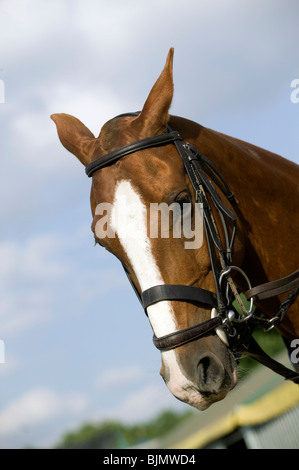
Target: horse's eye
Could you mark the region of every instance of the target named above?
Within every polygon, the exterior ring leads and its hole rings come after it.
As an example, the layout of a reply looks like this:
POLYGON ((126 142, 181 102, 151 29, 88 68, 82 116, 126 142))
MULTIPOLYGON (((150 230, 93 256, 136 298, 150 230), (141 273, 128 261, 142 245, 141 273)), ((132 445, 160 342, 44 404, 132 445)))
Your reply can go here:
POLYGON ((191 201, 190 197, 188 193, 184 191, 185 192, 181 192, 176 198, 175 201, 179 203, 183 209, 183 204, 186 204, 191 202, 191 201))

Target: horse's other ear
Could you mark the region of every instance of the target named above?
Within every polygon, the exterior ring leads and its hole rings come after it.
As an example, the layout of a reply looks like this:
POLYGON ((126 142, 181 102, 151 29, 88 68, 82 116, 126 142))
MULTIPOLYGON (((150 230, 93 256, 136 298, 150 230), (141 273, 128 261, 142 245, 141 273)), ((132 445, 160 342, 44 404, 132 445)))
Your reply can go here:
POLYGON ((90 163, 96 140, 94 136, 82 122, 76 118, 70 115, 62 113, 57 114, 52 114, 51 119, 56 123, 59 138, 63 146, 77 157, 81 162, 85 166, 90 163))
POLYGON ((164 69, 154 85, 147 99, 139 116, 134 120, 133 125, 138 125, 141 133, 140 137, 146 137, 164 132, 169 118, 168 112, 172 101, 174 85, 173 84, 173 58, 174 50, 172 47, 169 51, 164 69))

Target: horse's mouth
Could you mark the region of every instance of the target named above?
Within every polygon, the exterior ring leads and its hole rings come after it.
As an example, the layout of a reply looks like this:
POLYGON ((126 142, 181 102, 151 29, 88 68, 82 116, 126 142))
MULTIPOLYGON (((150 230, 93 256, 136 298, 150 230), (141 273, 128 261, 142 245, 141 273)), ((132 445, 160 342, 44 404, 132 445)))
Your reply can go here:
POLYGON ((231 373, 226 372, 226 377, 224 382, 222 386, 218 389, 212 389, 208 391, 204 390, 201 390, 199 386, 191 382, 185 384, 181 387, 172 390, 170 385, 169 388, 170 383, 166 383, 166 384, 173 395, 178 399, 201 411, 208 409, 212 404, 217 402, 223 400, 232 389, 236 386, 237 382, 237 369, 235 366, 231 373))

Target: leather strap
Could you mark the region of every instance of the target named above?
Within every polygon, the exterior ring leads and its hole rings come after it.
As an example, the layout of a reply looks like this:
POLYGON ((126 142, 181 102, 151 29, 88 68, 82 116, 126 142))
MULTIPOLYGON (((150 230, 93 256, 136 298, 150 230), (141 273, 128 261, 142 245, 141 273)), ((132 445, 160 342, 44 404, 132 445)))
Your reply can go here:
POLYGON ((146 290, 141 294, 141 298, 144 309, 153 304, 162 300, 171 300, 186 301, 208 305, 212 307, 217 307, 217 295, 209 291, 205 290, 198 287, 181 285, 157 285, 146 290))
POLYGON ((299 287, 299 270, 296 271, 285 277, 277 280, 260 285, 250 289, 245 292, 245 298, 249 299, 254 296, 255 300, 260 300, 278 295, 292 289, 299 287))
POLYGON ((249 342, 246 346, 242 345, 237 352, 243 355, 249 356, 253 358, 265 366, 271 369, 278 374, 284 377, 285 379, 290 380, 299 385, 299 374, 288 368, 276 361, 266 354, 264 350, 260 347, 253 337, 251 335, 249 342))
POLYGON ((185 344, 201 338, 206 335, 211 333, 216 328, 222 325, 222 321, 220 317, 215 317, 192 327, 187 328, 158 338, 155 335, 153 338, 153 342, 157 349, 158 349, 162 352, 174 349, 185 344))
POLYGON ((153 147, 165 145, 172 143, 177 140, 182 140, 182 138, 177 131, 169 132, 155 136, 143 139, 119 148, 103 156, 98 158, 86 166, 85 171, 88 177, 90 177, 97 171, 105 167, 114 163, 121 158, 128 155, 136 152, 142 150, 153 147))

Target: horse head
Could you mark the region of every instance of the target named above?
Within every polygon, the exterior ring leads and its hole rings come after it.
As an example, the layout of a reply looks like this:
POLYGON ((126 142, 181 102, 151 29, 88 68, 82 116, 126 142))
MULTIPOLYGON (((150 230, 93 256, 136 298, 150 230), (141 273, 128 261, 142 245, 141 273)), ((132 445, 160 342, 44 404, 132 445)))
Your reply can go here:
MULTIPOLYGON (((184 164, 174 145, 168 144, 135 151, 133 155, 123 158, 93 174, 91 191, 92 229, 96 240, 120 260, 139 295, 156 285, 175 285, 196 286, 216 293, 210 257, 200 211, 196 205, 196 195, 184 168, 184 164), (169 224, 153 231, 154 222, 162 220, 163 211, 170 207, 175 209, 169 213, 169 224), (187 219, 190 223, 189 231, 181 230, 179 237, 172 231, 176 227, 181 229, 187 219)), ((118 149, 140 140, 164 134, 170 121, 169 110, 173 95, 173 82, 172 73, 173 49, 170 49, 164 69, 149 94, 139 115, 122 115, 106 122, 97 139, 78 119, 66 114, 51 115, 57 126, 59 137, 63 145, 79 159, 84 166, 118 149)), ((237 380, 236 363, 234 356, 228 347, 224 332, 219 328, 212 334, 161 352, 161 375, 172 394, 179 399, 201 410, 222 399, 235 385, 237 380)), ((175 300, 161 300, 147 307, 147 314, 155 336, 159 338, 194 326, 211 318, 216 310, 203 302, 175 300)), ((175 117, 183 132, 187 132, 187 124, 175 117)))

